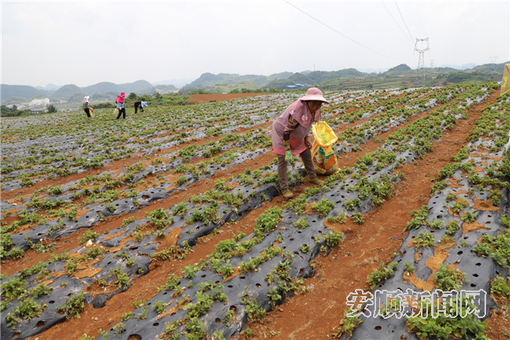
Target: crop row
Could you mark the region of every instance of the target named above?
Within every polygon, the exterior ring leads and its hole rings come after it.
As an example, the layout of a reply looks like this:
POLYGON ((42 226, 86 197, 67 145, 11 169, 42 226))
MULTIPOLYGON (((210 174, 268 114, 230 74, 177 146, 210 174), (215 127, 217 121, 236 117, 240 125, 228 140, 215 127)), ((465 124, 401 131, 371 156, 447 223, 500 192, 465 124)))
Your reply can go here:
MULTIPOLYGON (((453 127, 463 116, 458 106, 467 107, 494 89, 488 86, 467 90, 463 98, 451 98, 452 103, 421 118, 392 134, 380 148, 358 159, 355 165, 327 178, 323 186, 310 188, 282 208, 271 208, 257 218, 254 232, 248 235, 240 234, 219 243, 207 259, 185 268, 181 276, 172 275, 151 300, 137 302, 122 320, 99 338, 121 338, 125 331, 142 336, 161 335, 165 337, 213 335, 218 338, 239 334, 247 320, 258 320, 275 305, 283 302, 286 296, 306 291, 302 278, 314 275, 312 260, 319 254, 325 255, 345 237, 341 234, 332 232, 323 224, 326 218, 332 223, 342 223, 347 217, 358 223, 363 223, 363 214, 390 197, 392 187, 403 175, 397 170, 407 162, 411 162, 431 150, 432 141, 439 140, 444 131, 453 127)), ((218 180, 212 189, 166 209, 157 209, 146 213, 146 218, 138 220, 126 218, 120 227, 101 236, 88 231, 80 242, 85 245, 61 255, 54 254, 51 260, 2 280, 2 311, 6 318, 2 322, 2 335, 18 333, 25 337, 43 331, 56 323, 75 316, 86 301, 99 308, 113 295, 128 289, 136 278, 147 273, 151 262, 173 260, 187 256, 201 237, 221 232, 225 223, 242 220, 244 214, 279 194, 274 186, 276 165, 268 164, 256 169, 249 169, 228 181, 218 180), (155 251, 160 238, 178 235, 177 244, 165 250, 155 251), (80 277, 79 268, 85 264, 92 265, 98 272, 90 277, 80 277), (91 294, 84 289, 91 284, 110 288, 107 294, 91 294), (45 288, 37 283, 42 279, 52 282, 45 288), (75 297, 68 298, 70 291, 75 297)), ((101 217, 131 211, 135 201, 149 203, 143 196, 165 199, 169 190, 192 180, 203 181, 210 173, 202 173, 193 178, 198 163, 184 164, 204 155, 206 148, 183 148, 169 156, 168 161, 180 151, 183 161, 169 166, 164 157, 149 169, 136 163, 123 174, 104 174, 66 185, 63 189, 47 188, 23 203, 32 206, 18 213, 19 222, 34 223, 36 209, 55 209, 46 199, 54 203, 59 198, 68 205, 74 194, 76 200, 82 199, 87 212, 75 221, 70 215, 60 216, 51 223, 42 223, 36 234, 27 239, 24 234, 7 236, 25 224, 11 223, 2 233, 2 249, 4 256, 22 256, 23 249, 37 246, 38 237, 52 237, 49 232, 55 223, 74 224, 87 228, 101 221, 101 217), (141 181, 149 171, 156 175, 161 170, 160 182, 133 197, 123 196, 135 187, 124 189, 121 199, 98 195, 126 185, 126 176, 131 173, 133 185, 141 181), (179 168, 189 175, 179 185, 176 174, 163 174, 179 168), (154 196, 148 194, 150 190, 161 193, 154 196)), ((247 144, 252 136, 256 147, 267 139, 261 131, 233 142, 225 149, 233 149, 240 140, 247 144)), ((303 174, 297 161, 291 175, 294 186, 303 181, 303 174)), ((234 151, 236 159, 242 154, 253 158, 258 149, 234 151)), ((212 165, 204 164, 202 170, 212 165)), ((49 250, 40 245, 42 251, 49 250)))
MULTIPOLYGON (((269 95, 256 102, 249 103, 245 100, 239 100, 229 104, 218 103, 190 108, 175 108, 173 112, 167 113, 164 108, 153 108, 150 113, 112 126, 111 115, 107 112, 98 110, 93 125, 86 125, 84 116, 73 122, 69 116, 60 116, 53 122, 47 122, 47 118, 41 118, 40 124, 31 127, 25 119, 17 124, 6 124, 7 135, 25 136, 25 141, 4 143, 2 165, 2 180, 4 190, 11 190, 32 185, 34 176, 39 180, 54 177, 62 177, 107 165, 110 161, 123 159, 135 155, 145 155, 185 143, 232 132, 241 128, 249 128, 269 121, 282 110, 282 104, 293 99, 292 95, 269 95), (267 101, 273 105, 259 105, 267 101), (48 131, 40 131, 42 126, 48 131)), ((357 94, 358 98, 364 94, 357 94)), ((332 95, 333 100, 337 97, 332 95)))
MULTIPOLYGON (((354 314, 354 317, 345 317, 343 325, 339 327, 339 334, 345 333, 355 337, 385 338, 402 336, 408 332, 415 332, 420 338, 468 335, 482 339, 486 325, 481 319, 486 318, 490 309, 499 308, 489 295, 482 297, 459 297, 459 309, 451 311, 453 317, 442 313, 437 317, 432 314, 432 301, 420 300, 417 307, 424 313, 418 317, 412 317, 408 306, 400 300, 392 301, 388 294, 413 291, 418 293, 426 291, 438 293, 452 291, 484 292, 508 297, 506 280, 510 272, 510 256, 508 245, 510 238, 510 215, 508 200, 510 168, 510 161, 503 157, 502 147, 508 139, 507 133, 510 128, 510 96, 503 96, 493 105, 487 106, 469 135, 469 141, 438 174, 428 204, 413 212, 413 219, 407 223, 406 229, 410 231, 393 261, 373 271, 367 278, 367 282, 371 287, 383 292, 379 299, 386 302, 379 310, 374 310, 372 315, 363 315, 357 311, 346 310, 346 314, 354 314), (470 307, 467 317, 459 312, 470 307), (437 265, 430 259, 435 257, 441 259, 437 265)), ((444 300, 437 308, 447 308, 444 300)))

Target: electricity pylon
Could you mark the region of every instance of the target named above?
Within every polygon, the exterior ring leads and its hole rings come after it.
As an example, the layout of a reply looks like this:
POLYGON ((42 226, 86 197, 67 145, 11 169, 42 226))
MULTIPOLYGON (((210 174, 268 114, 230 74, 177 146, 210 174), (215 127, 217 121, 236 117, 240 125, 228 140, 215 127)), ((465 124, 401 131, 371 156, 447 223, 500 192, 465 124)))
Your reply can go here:
POLYGON ((424 54, 428 49, 429 51, 429 46, 428 37, 426 38, 420 39, 416 38, 415 49, 415 51, 419 52, 418 66, 417 69, 424 68, 424 54), (427 43, 427 47, 423 49, 419 49, 417 44, 421 42, 425 42, 427 43))
MULTIPOLYGON (((429 46, 428 37, 426 38, 420 39, 416 38, 415 48, 416 49, 414 50, 419 52, 418 66, 417 69, 424 69, 424 53, 429 50, 429 46), (426 48, 419 49, 417 45, 421 42, 426 42, 427 46, 426 48)), ((425 85, 425 72, 423 72, 423 77, 424 87, 425 85)))

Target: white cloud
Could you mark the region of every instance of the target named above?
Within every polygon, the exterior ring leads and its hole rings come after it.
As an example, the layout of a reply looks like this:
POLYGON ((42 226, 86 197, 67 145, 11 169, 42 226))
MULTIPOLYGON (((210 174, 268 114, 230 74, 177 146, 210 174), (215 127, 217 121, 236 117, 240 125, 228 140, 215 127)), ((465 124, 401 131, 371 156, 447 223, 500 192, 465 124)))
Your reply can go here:
POLYGON ((97 2, 3 2, 2 15, 2 82, 9 84, 42 85, 49 83, 62 84, 73 83, 79 86, 86 86, 102 81, 122 83, 143 79, 153 82, 174 78, 197 78, 203 73, 269 74, 286 71, 297 72, 308 69, 335 70, 347 68, 370 69, 387 69, 403 63, 416 68, 418 54, 413 52, 415 42, 410 39, 430 37, 430 51, 426 55, 427 66, 432 58, 436 67, 442 64, 489 63, 489 56, 498 56, 497 62, 510 60, 509 46, 510 6, 508 2, 418 1, 367 1, 363 2, 345 1, 306 2, 288 1, 246 1, 187 1, 133 2, 119 1, 97 2))

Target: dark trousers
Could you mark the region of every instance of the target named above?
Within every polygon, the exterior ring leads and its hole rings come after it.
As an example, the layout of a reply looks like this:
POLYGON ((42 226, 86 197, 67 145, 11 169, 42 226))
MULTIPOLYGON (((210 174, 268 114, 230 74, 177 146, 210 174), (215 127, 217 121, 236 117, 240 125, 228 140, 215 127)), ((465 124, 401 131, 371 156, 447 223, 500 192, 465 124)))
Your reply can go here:
MULTIPOLYGON (((288 189, 288 181, 287 166, 287 162, 284 155, 277 154, 278 161, 277 165, 280 189, 283 190, 288 189)), ((300 154, 300 156, 305 167, 307 173, 310 179, 316 178, 317 176, 315 172, 312 158, 310 149, 307 149, 300 154)))
POLYGON ((142 105, 141 107, 141 102, 136 102, 134 103, 135 115, 137 112, 139 108, 141 112, 144 112, 142 105))
POLYGON ((121 108, 120 110, 119 108, 119 112, 116 119, 118 119, 122 116, 120 115, 123 115, 123 119, 126 119, 126 113, 125 108, 121 108))
POLYGON ((91 118, 90 111, 91 110, 87 108, 85 109, 84 110, 84 111, 89 119, 91 118))

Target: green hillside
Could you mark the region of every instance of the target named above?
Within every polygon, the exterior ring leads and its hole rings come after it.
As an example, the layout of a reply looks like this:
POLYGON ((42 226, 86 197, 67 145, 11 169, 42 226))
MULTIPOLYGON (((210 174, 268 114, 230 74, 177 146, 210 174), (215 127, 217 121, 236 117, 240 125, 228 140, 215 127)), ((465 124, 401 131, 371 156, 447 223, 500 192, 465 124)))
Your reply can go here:
POLYGON ((209 73, 204 73, 197 79, 179 90, 179 94, 186 94, 202 92, 215 93, 220 93, 245 90, 257 90, 267 86, 268 83, 280 79, 286 79, 292 76, 294 74, 286 71, 268 76, 256 75, 244 75, 220 73, 216 75, 209 73))
MULTIPOLYGON (((412 69, 407 64, 401 64, 381 73, 365 73, 352 68, 334 71, 306 71, 294 73, 290 72, 275 73, 269 76, 251 74, 245 75, 222 73, 218 74, 204 73, 197 79, 181 88, 178 93, 182 95, 197 93, 261 92, 272 90, 281 90, 311 86, 317 86, 324 90, 359 89, 398 87, 439 86, 466 82, 479 83, 501 80, 505 63, 480 65, 468 70, 459 70, 447 67, 426 68, 418 70, 412 69)), ((119 92, 132 93, 139 95, 161 93, 170 93, 178 90, 173 85, 165 86, 153 86, 145 80, 139 80, 132 83, 119 84, 104 82, 81 88, 72 84, 63 86, 56 91, 41 90, 30 86, 12 85, 1 84, 1 99, 3 104, 16 104, 35 97, 48 97, 52 99, 74 102, 80 100, 85 94, 98 101, 111 100, 119 92)))
POLYGON ((2 102, 10 97, 19 97, 23 98, 28 99, 40 96, 46 97, 52 92, 37 89, 31 86, 21 85, 13 85, 1 84, 1 98, 2 102))
POLYGON ((83 93, 81 89, 77 86, 73 84, 68 84, 70 85, 65 85, 60 88, 51 95, 51 97, 58 99, 68 100, 75 95, 83 93))
MULTIPOLYGON (((67 84, 54 91, 41 90, 31 86, 17 85, 11 85, 1 84, 1 100, 3 104, 8 104, 19 103, 37 97, 50 98, 54 100, 77 101, 77 97, 80 101, 85 94, 93 98, 109 98, 121 92, 128 94, 133 92, 139 95, 156 93, 156 87, 154 87, 148 82, 144 80, 139 80, 132 83, 118 84, 107 82, 103 82, 81 88, 73 84, 67 84)), ((173 85, 163 86, 168 89, 173 89, 177 90, 173 85)), ((158 86, 160 89, 162 86, 158 86)))

